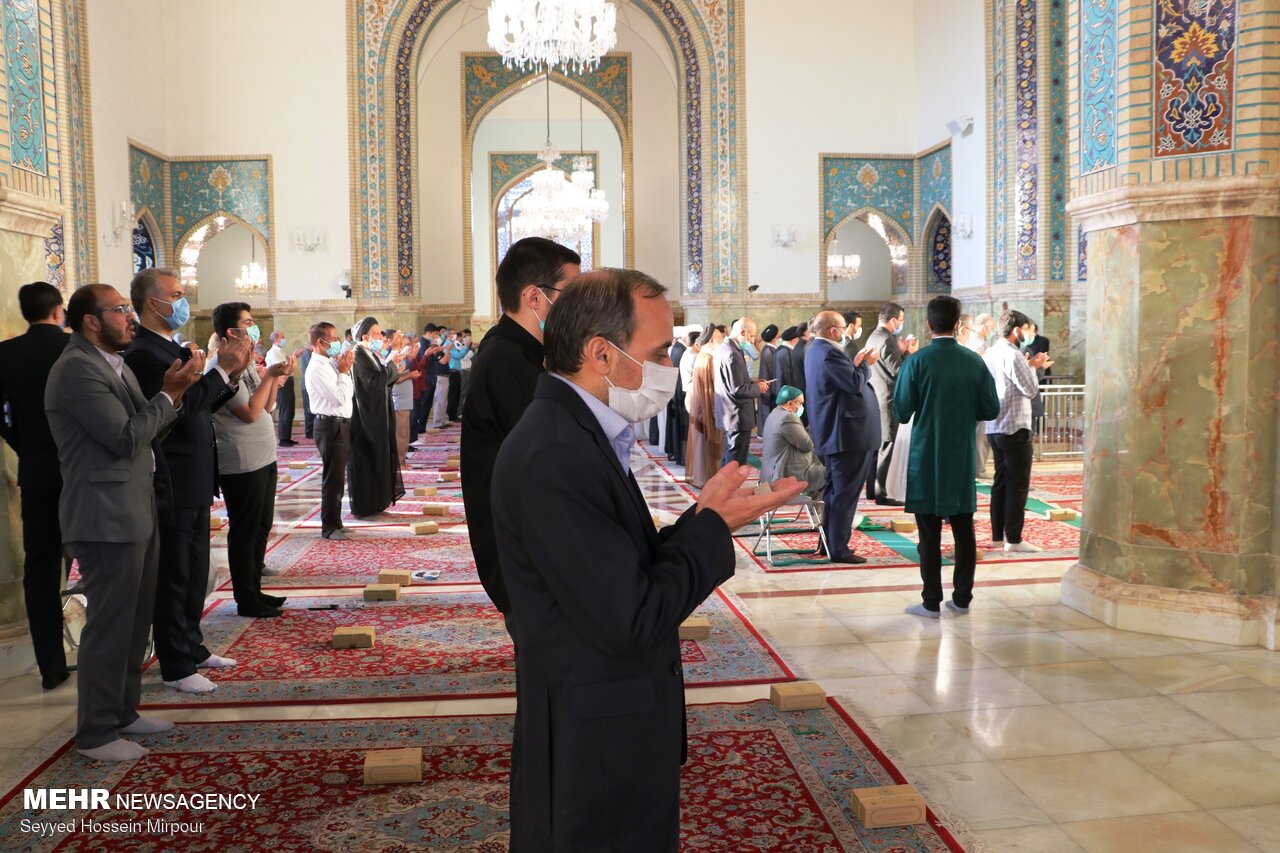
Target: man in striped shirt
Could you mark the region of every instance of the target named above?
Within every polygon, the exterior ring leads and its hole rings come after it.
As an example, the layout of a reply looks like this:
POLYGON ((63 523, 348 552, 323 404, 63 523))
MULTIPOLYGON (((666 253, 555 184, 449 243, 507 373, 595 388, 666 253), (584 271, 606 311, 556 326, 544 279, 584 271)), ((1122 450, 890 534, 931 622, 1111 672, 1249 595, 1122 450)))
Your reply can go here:
POLYGON ((987 439, 995 462, 995 474, 992 486, 991 507, 992 545, 1011 553, 1036 553, 1042 549, 1022 539, 1033 454, 1031 427, 1031 401, 1040 394, 1035 370, 1048 365, 1048 353, 1042 353, 1029 360, 1021 348, 1033 340, 1032 320, 1023 313, 1010 309, 1001 318, 999 339, 986 352, 983 359, 995 382, 1000 408, 999 416, 986 424, 987 439))

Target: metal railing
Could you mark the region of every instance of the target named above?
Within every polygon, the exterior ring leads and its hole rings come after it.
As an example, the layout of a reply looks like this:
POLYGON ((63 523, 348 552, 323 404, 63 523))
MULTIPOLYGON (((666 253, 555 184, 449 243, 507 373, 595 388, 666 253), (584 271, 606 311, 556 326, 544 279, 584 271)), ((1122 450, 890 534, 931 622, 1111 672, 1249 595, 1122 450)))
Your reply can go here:
POLYGON ((1084 454, 1085 402, 1085 385, 1061 383, 1043 384, 1039 395, 1044 404, 1044 415, 1033 420, 1033 442, 1035 459, 1039 461, 1051 459, 1082 459, 1084 454))

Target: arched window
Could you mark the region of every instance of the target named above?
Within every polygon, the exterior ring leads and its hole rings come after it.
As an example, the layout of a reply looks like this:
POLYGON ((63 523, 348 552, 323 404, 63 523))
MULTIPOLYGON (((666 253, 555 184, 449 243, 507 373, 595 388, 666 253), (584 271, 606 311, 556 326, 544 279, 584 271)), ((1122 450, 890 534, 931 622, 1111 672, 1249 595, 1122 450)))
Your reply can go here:
POLYGON ((139 218, 136 222, 133 232, 133 265, 135 274, 145 269, 152 268, 157 265, 157 256, 155 244, 153 237, 143 218, 139 218))
POLYGON ((950 220, 945 214, 939 213, 928 246, 929 255, 928 272, 928 293, 949 294, 952 288, 952 232, 950 220))
MULTIPOLYGON (((496 209, 495 219, 496 247, 496 263, 500 263, 514 241, 512 219, 519 213, 519 203, 533 188, 532 176, 528 176, 508 188, 499 199, 496 209)), ((581 257, 581 268, 584 273, 594 268, 595 234, 595 227, 588 227, 581 230, 574 239, 557 239, 556 241, 578 253, 581 257)))

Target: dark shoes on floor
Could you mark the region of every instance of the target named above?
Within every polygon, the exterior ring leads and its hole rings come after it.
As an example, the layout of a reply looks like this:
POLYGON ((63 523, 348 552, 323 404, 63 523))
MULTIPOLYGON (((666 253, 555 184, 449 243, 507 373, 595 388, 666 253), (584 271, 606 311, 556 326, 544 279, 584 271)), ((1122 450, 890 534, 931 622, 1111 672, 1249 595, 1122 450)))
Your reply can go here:
POLYGON ((845 555, 835 556, 831 558, 831 562, 836 563, 859 565, 867 563, 867 558, 851 552, 845 555))
POLYGON ((291 447, 295 446, 299 443, 291 439, 287 440, 278 442, 278 446, 283 447, 291 447))
POLYGON ((894 507, 901 507, 906 506, 904 502, 882 497, 875 500, 876 505, 894 507))
POLYGON ((279 608, 287 601, 287 597, 276 596, 261 592, 259 592, 258 597, 260 602, 268 606, 279 608))
POLYGON ((70 672, 62 672, 48 675, 42 675, 42 688, 45 690, 51 690, 56 688, 66 682, 70 677, 70 672))
POLYGON ((262 602, 258 602, 251 604, 237 604, 237 614, 242 617, 257 618, 262 618, 277 617, 283 615, 283 610, 278 607, 272 606, 262 602))

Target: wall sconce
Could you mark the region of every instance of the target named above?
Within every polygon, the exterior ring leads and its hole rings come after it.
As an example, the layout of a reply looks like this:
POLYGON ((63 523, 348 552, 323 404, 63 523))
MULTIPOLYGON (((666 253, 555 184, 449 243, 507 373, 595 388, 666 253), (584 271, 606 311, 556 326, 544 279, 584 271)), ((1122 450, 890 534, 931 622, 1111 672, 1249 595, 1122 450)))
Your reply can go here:
POLYGON ((795 246, 797 237, 796 228, 793 226, 785 229, 781 226, 775 225, 772 231, 772 242, 775 247, 784 248, 791 248, 795 246))
POLYGON ((131 212, 131 205, 129 201, 121 201, 118 208, 113 206, 111 210, 112 227, 109 232, 102 234, 104 245, 111 247, 118 247, 125 236, 133 231, 134 225, 134 218, 131 212))
POLYGON ((311 253, 319 250, 324 247, 326 240, 325 232, 320 229, 310 229, 306 230, 295 230, 291 233, 295 248, 300 252, 311 253))
POLYGON ((337 279, 338 288, 343 292, 345 298, 352 299, 352 278, 350 270, 344 270, 337 279))
POLYGON ((971 116, 963 116, 952 119, 946 123, 946 129, 951 137, 962 136, 967 136, 972 132, 974 124, 974 118, 971 116))
POLYGON ((973 235, 973 224, 972 215, 965 213, 961 213, 957 215, 955 225, 955 233, 963 239, 971 239, 973 235))

